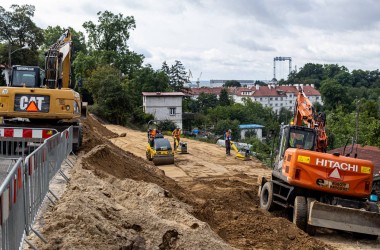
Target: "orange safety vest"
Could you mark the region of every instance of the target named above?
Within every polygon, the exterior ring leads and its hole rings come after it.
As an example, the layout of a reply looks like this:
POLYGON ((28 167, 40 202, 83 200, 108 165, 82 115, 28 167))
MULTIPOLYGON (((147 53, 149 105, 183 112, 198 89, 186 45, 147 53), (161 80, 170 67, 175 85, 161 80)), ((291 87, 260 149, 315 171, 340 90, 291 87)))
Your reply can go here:
POLYGON ((154 138, 155 138, 155 137, 157 133, 156 129, 153 129, 151 132, 151 137, 154 138))
POLYGON ((176 128, 172 133, 173 137, 180 138, 180 133, 181 133, 180 129, 177 130, 176 128))

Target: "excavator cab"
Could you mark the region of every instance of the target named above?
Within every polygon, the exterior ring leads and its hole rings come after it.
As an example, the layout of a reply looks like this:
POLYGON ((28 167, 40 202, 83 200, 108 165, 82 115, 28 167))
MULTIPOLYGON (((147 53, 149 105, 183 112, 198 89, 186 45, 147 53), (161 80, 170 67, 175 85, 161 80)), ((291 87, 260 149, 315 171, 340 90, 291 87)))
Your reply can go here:
POLYGON ((293 125, 282 125, 280 130, 280 134, 279 141, 277 145, 276 154, 276 159, 274 162, 274 168, 281 169, 284 156, 285 152, 288 148, 295 148, 309 150, 314 150, 315 146, 316 134, 315 130, 306 127, 302 127, 293 125))
POLYGON ((37 88, 42 87, 45 76, 45 71, 40 68, 36 66, 13 66, 10 84, 13 87, 20 87, 37 88))

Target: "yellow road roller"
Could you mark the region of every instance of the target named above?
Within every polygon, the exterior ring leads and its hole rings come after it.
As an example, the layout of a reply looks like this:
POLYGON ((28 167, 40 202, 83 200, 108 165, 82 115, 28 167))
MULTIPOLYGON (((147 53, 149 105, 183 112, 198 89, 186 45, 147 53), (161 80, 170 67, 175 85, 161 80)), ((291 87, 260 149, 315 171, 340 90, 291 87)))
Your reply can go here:
POLYGON ((146 157, 149 161, 153 161, 153 162, 156 166, 161 165, 165 165, 174 164, 174 153, 173 153, 171 145, 168 139, 156 137, 154 140, 148 143, 146 151, 146 157))

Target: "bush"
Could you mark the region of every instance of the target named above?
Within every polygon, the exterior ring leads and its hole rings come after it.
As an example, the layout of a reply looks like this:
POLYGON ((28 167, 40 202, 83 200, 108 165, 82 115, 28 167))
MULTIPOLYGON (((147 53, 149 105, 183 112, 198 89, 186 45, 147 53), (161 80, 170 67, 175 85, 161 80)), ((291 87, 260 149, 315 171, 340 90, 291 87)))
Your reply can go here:
POLYGON ((160 122, 159 121, 158 128, 161 131, 173 131, 177 126, 173 121, 169 120, 165 120, 160 122))

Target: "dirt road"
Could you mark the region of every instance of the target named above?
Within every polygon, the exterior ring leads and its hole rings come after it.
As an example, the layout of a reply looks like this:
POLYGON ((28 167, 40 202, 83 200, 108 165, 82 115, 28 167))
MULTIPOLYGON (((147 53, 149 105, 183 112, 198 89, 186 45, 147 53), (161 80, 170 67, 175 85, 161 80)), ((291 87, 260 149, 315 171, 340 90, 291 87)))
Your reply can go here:
MULTIPOLYGON (((225 157, 225 149, 216 145, 195 141, 190 139, 182 138, 181 141, 188 143, 188 150, 189 154, 176 154, 175 159, 175 166, 171 165, 159 166, 160 169, 164 171, 166 176, 174 179, 180 183, 187 182, 192 182, 194 179, 220 178, 232 178, 239 174, 239 178, 250 183, 257 183, 258 176, 265 175, 270 175, 270 170, 264 168, 261 162, 254 159, 251 161, 242 161, 236 159, 232 156, 225 157), (246 174, 246 179, 241 176, 246 174)), ((145 152, 147 141, 146 133, 141 132, 114 125, 106 125, 106 128, 117 134, 127 133, 127 137, 121 137, 110 139, 113 143, 122 149, 132 153, 141 158, 145 158, 145 152)), ((172 144, 172 138, 169 138, 169 139, 172 144)))
POLYGON ((85 121, 83 154, 74 169, 70 183, 58 204, 44 216, 42 232, 49 244, 36 243, 42 249, 234 249, 379 249, 379 242, 358 241, 348 234, 340 234, 324 230, 318 231, 317 237, 311 237, 300 230, 286 218, 286 214, 278 213, 274 215, 259 209, 258 188, 257 180, 260 176, 269 174, 269 170, 262 167, 261 163, 256 160, 245 162, 229 157, 225 158, 224 149, 216 145, 183 139, 188 143, 189 155, 176 155, 174 166, 162 166, 158 168, 145 159, 146 134, 119 126, 107 125, 108 130, 97 121, 90 117, 85 121), (126 133, 126 137, 118 137, 121 133, 126 133))

